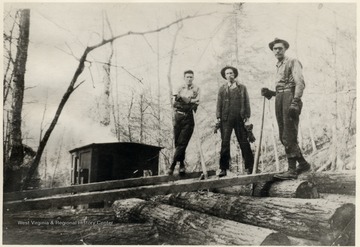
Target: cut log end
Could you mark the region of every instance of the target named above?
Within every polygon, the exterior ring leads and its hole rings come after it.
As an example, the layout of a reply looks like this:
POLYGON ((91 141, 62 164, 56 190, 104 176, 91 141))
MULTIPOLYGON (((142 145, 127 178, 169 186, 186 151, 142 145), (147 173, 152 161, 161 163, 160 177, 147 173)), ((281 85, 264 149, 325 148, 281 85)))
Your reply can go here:
POLYGON ((134 218, 133 212, 144 204, 144 200, 143 200, 136 198, 131 198, 131 199, 116 201, 113 203, 112 207, 116 213, 116 217, 118 222, 127 222, 131 221, 133 222, 137 222, 140 220, 135 217, 134 218))
POLYGON ((290 246, 291 244, 290 240, 289 239, 285 234, 281 233, 272 233, 268 235, 261 244, 261 246, 290 246))
POLYGON ((305 198, 303 199, 309 198, 307 199, 319 198, 320 196, 318 192, 317 188, 314 184, 307 181, 302 181, 299 185, 295 192, 296 196, 294 197, 299 198, 305 198))
POLYGON ((319 198, 319 194, 315 185, 309 181, 301 180, 287 180, 285 181, 273 181, 264 183, 260 183, 256 184, 254 192, 254 196, 263 197, 272 197, 295 198, 319 198))

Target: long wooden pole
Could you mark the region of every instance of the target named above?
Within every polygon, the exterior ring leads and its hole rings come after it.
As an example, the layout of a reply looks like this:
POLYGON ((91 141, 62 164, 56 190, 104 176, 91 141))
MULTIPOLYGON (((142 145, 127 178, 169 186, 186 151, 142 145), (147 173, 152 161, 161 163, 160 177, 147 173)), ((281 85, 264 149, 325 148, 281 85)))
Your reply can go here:
POLYGON ((220 179, 217 177, 210 178, 206 180, 195 180, 181 181, 181 183, 171 182, 163 184, 143 186, 130 188, 116 189, 104 191, 95 191, 70 195, 59 195, 51 197, 47 197, 13 201, 8 201, 3 203, 3 211, 9 213, 15 211, 19 211, 39 209, 43 209, 53 207, 57 207, 75 205, 107 201, 113 201, 128 198, 146 198, 157 195, 193 191, 215 188, 225 187, 237 185, 243 185, 253 183, 271 181, 273 180, 274 175, 279 173, 268 173, 266 174, 251 175, 234 177, 227 177, 220 179))
POLYGON ((196 140, 198 148, 200 153, 201 165, 205 180, 206 179, 208 178, 208 176, 205 163, 204 155, 202 151, 200 139, 199 129, 198 128, 198 124, 195 111, 193 109, 193 116, 195 124, 196 140))
POLYGON ((259 139, 257 147, 255 156, 255 160, 253 169, 252 174, 256 174, 257 170, 258 170, 258 166, 259 160, 261 149, 262 140, 263 128, 264 122, 265 104, 265 97, 263 97, 262 117, 261 122, 260 130, 259 139))

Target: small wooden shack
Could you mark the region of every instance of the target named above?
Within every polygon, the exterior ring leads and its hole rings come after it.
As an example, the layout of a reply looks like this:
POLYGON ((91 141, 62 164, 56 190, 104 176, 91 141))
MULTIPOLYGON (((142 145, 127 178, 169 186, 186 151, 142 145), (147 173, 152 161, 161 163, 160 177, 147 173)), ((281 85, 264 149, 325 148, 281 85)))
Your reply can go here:
POLYGON ((159 153, 162 148, 161 147, 138 143, 122 142, 118 142, 114 143, 93 143, 85 146, 79 147, 69 151, 71 154, 72 159, 71 164, 71 184, 79 184, 131 178, 153 175, 158 175, 159 153))

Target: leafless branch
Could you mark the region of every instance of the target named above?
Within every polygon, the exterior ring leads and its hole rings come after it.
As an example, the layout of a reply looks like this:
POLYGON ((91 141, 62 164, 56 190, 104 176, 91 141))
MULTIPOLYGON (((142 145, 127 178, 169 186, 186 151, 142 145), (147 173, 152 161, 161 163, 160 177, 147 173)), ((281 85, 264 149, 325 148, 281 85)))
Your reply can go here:
POLYGON ((47 108, 47 104, 48 94, 46 97, 45 106, 44 104, 44 109, 41 122, 40 125, 40 129, 39 140, 39 144, 42 138, 42 134, 44 129, 43 126, 45 116, 47 108))
POLYGON ((86 81, 84 80, 82 81, 78 84, 78 85, 74 87, 74 91, 82 84, 86 81))
POLYGON ((112 38, 105 40, 100 43, 93 46, 88 47, 88 53, 93 50, 108 43, 116 40, 123 37, 131 35, 145 35, 153 33, 159 32, 166 29, 185 20, 195 18, 212 14, 213 13, 206 13, 208 14, 196 15, 189 15, 183 18, 177 19, 179 20, 174 21, 169 24, 159 28, 153 30, 147 31, 137 32, 133 31, 129 31, 123 34, 122 34, 115 36, 112 38))
POLYGON ((49 127, 45 133, 40 143, 35 157, 31 164, 27 175, 22 186, 22 190, 28 186, 39 164, 41 157, 49 138, 57 123, 63 109, 69 98, 74 91, 75 84, 78 78, 82 73, 85 67, 85 64, 88 54, 95 49, 121 38, 131 35, 141 35, 154 33, 159 32, 185 20, 202 16, 208 15, 210 14, 204 14, 202 15, 193 15, 184 17, 170 23, 164 26, 153 30, 140 32, 136 32, 130 31, 126 33, 118 35, 109 39, 103 41, 93 46, 89 46, 84 50, 83 54, 79 60, 79 64, 75 71, 72 79, 70 82, 68 87, 61 100, 51 123, 49 127))

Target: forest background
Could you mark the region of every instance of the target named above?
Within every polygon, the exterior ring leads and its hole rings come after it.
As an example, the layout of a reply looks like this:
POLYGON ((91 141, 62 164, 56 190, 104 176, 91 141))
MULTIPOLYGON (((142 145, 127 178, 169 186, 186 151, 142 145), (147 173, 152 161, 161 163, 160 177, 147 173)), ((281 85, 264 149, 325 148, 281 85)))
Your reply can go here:
MULTIPOLYGON (((10 159, 12 148, 12 115, 14 100, 13 70, 19 32, 20 9, 30 9, 29 43, 26 65, 24 96, 21 118, 22 143, 36 152, 51 122, 87 46, 91 46, 117 35, 133 31, 145 32, 163 27, 181 18, 185 19, 160 31, 142 35, 127 35, 95 49, 89 53, 84 68, 77 81, 78 86, 68 99, 41 156, 37 175, 40 179, 42 187, 64 186, 70 183, 70 158, 69 150, 92 143, 113 142, 137 142, 164 147, 160 159, 160 173, 164 174, 171 161, 173 150, 171 95, 183 82, 183 71, 191 68, 195 73, 194 83, 201 88, 201 102, 197 113, 201 144, 208 170, 217 169, 220 149, 220 134, 213 134, 217 93, 219 87, 224 81, 219 72, 226 64, 239 68, 239 81, 247 87, 250 98, 255 137, 259 138, 263 98, 259 95, 262 87, 274 88, 273 76, 275 72, 276 59, 268 47, 268 43, 276 37, 288 40, 291 46, 286 55, 297 58, 302 62, 306 86, 303 98, 304 106, 301 116, 299 143, 315 170, 332 170, 355 169, 356 103, 356 70, 357 66, 356 25, 356 3, 241 3, 31 3, 9 3, 4 5, 4 43, 3 130, 4 165, 13 169, 10 159)), ((284 149, 279 141, 277 126, 274 116, 274 100, 266 101, 262 151, 260 169, 265 172, 285 168, 284 149)), ((200 170, 200 157, 194 134, 188 146, 186 160, 188 170, 200 170)), ((232 140, 232 171, 241 173, 243 168, 239 148, 234 136, 232 140)), ((32 157, 25 157, 20 169, 29 167, 32 157)), ((254 153, 258 145, 256 141, 252 146, 254 153)))

